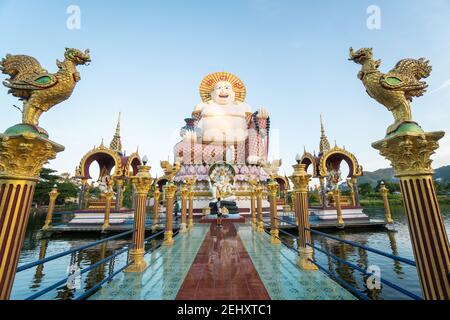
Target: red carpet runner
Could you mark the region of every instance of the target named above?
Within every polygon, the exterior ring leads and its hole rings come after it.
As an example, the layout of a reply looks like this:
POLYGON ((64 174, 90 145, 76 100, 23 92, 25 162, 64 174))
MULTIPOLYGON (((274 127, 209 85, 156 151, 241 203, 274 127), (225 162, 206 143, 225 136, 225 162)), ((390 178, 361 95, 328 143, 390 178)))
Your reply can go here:
POLYGON ((266 300, 270 299, 269 295, 239 237, 233 223, 225 223, 222 228, 217 228, 216 224, 212 222, 210 230, 206 236, 192 265, 176 297, 177 300, 193 300, 212 299, 223 300, 227 299, 240 300, 266 300))

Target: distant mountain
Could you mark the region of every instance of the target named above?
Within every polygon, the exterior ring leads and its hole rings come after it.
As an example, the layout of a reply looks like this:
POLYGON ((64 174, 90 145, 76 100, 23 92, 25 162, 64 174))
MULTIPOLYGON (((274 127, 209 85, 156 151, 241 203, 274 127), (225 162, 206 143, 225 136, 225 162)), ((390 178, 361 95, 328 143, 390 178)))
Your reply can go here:
MULTIPOLYGON (((369 183, 373 186, 376 186, 379 180, 390 181, 398 181, 398 179, 394 177, 393 170, 392 168, 386 168, 380 169, 372 172, 368 171, 364 171, 362 176, 358 178, 358 184, 369 183)), ((435 169, 435 174, 434 178, 440 180, 445 183, 450 183, 450 164, 449 166, 445 166, 435 169)))
POLYGON ((435 179, 439 179, 443 182, 446 183, 450 182, 450 165, 446 166, 444 166, 439 168, 435 170, 435 179))

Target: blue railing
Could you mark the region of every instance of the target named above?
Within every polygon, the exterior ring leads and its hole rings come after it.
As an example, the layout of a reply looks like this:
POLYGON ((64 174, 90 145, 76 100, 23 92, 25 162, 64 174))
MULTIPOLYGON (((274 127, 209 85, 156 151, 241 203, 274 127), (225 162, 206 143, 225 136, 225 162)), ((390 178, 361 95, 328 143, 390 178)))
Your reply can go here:
MULTIPOLYGON (((350 241, 346 240, 315 230, 308 228, 304 229, 319 236, 325 237, 339 242, 363 249, 388 258, 397 261, 416 267, 416 263, 412 260, 390 254, 377 249, 372 248, 350 241)), ((314 260, 310 259, 310 261, 329 276, 339 283, 348 290, 361 299, 366 300, 371 299, 365 294, 334 273, 320 265, 314 260)), ((308 243, 307 245, 336 261, 338 261, 355 270, 367 276, 372 276, 374 275, 352 263, 330 253, 323 249, 308 243)), ((379 281, 389 287, 415 300, 422 300, 422 297, 419 296, 410 291, 403 288, 379 276, 379 281)), ((282 238, 277 237, 283 244, 293 251, 298 252, 298 250, 286 242, 282 238)), ((292 238, 296 239, 299 237, 279 228, 278 231, 292 238)), ((298 225, 278 218, 275 219, 298 227, 298 225)), ((265 225, 270 227, 270 224, 265 223, 265 225)))
MULTIPOLYGON (((105 278, 94 286, 86 291, 80 295, 74 298, 74 300, 80 300, 85 299, 91 295, 99 289, 106 283, 113 279, 116 275, 123 271, 129 266, 130 266, 131 262, 126 264, 122 267, 117 270, 112 274, 105 278)), ((164 233, 164 229, 144 239, 145 242, 154 238, 164 233)), ((162 244, 160 243, 159 245, 151 249, 153 250, 157 249, 162 244)), ((152 250, 146 250, 145 254, 149 253, 152 250)), ((109 258, 108 260, 103 262, 104 263, 110 260, 109 258)))
MULTIPOLYGON (((133 234, 136 230, 130 230, 102 239, 89 244, 85 245, 62 252, 27 264, 20 266, 16 269, 16 273, 18 273, 42 264, 49 262, 76 252, 82 251, 87 249, 109 241, 121 238, 128 235, 133 234)), ((127 263, 113 273, 102 280, 91 288, 74 298, 76 300, 85 299, 118 274, 127 268, 132 263, 127 261, 127 263)), ((132 245, 127 245, 126 247, 99 261, 80 271, 80 275, 98 267, 119 256, 129 251, 132 247, 132 245)), ((53 284, 25 298, 25 300, 33 300, 61 286, 66 285, 70 277, 69 275, 53 284)), ((159 236, 164 233, 164 229, 147 237, 143 240, 146 242, 159 236)), ((162 245, 160 244, 155 248, 151 248, 144 253, 146 254, 162 245)), ((173 235, 177 235, 179 231, 175 231, 173 235)), ((161 219, 158 224, 162 222, 161 219)))

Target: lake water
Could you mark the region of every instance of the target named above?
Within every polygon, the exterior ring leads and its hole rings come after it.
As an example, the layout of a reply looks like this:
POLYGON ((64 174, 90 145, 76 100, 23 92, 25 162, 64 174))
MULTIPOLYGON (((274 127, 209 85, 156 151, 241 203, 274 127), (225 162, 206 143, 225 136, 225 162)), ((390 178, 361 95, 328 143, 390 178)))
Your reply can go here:
MULTIPOLYGON (((17 274, 11 297, 13 299, 23 299, 42 289, 47 287, 67 276, 70 268, 85 268, 124 247, 130 243, 130 237, 112 241, 88 249, 47 263, 40 267, 34 267, 17 274)), ((381 272, 381 277, 421 296, 421 292, 416 268, 357 248, 313 235, 313 240, 316 245, 355 264, 365 270, 370 266, 377 266, 381 272)), ((395 232, 383 230, 345 230, 332 233, 342 238, 359 243, 396 255, 414 260, 403 208, 394 206, 392 212, 395 223, 395 232)), ((30 219, 24 243, 19 260, 20 265, 35 261, 41 257, 48 256, 87 244, 99 239, 99 237, 73 236, 59 236, 49 239, 39 239, 38 235, 40 228, 44 225, 45 214, 33 214, 30 219)), ((126 263, 127 255, 122 254, 108 263, 81 275, 70 290, 65 284, 51 291, 38 299, 71 299, 81 294, 85 290, 90 288, 126 263)), ((374 299, 409 299, 408 297, 382 284, 380 289, 368 290, 366 284, 367 276, 344 265, 335 262, 324 255, 316 252, 314 257, 318 263, 326 268, 335 272, 342 278, 358 289, 374 299)), ((383 207, 364 208, 371 218, 384 219, 383 207)), ((450 232, 450 206, 441 206, 447 231, 450 232)), ((155 247, 160 244, 161 238, 149 243, 148 248, 155 247)), ((296 245, 292 239, 287 237, 284 240, 296 245)))

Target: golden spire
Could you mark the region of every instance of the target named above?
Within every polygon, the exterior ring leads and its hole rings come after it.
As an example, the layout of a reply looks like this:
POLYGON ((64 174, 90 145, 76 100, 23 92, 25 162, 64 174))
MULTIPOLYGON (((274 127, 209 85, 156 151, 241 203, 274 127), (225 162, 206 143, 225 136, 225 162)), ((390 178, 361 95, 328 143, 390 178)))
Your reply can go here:
POLYGON ((321 155, 325 152, 330 150, 330 145, 328 140, 326 136, 322 119, 322 115, 320 115, 321 134, 320 140, 319 151, 319 155, 321 155))
POLYGON ((119 112, 118 122, 117 124, 115 133, 113 138, 110 144, 110 149, 119 153, 122 153, 122 146, 120 134, 120 117, 121 113, 119 112))

